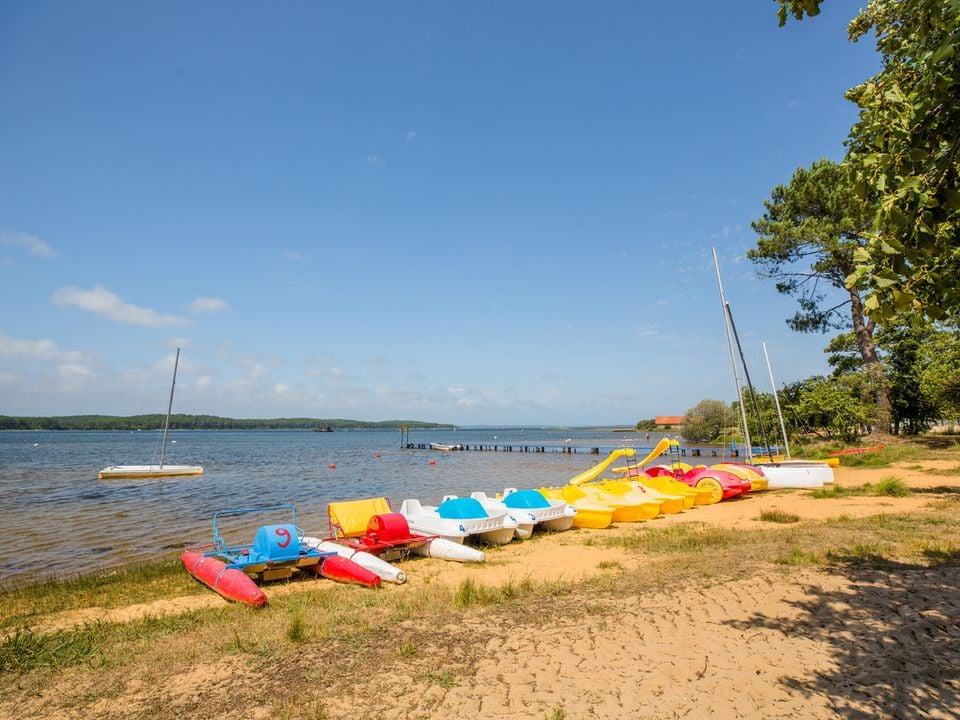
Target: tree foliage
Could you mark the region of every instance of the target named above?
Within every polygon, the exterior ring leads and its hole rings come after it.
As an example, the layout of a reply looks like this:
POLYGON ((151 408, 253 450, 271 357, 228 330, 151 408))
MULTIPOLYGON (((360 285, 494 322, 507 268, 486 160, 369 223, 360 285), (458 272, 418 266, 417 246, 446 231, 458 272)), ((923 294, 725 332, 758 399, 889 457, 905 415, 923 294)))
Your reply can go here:
MULTIPOLYGON (((960 178, 960 70, 960 0, 872 0, 848 26, 849 39, 854 42, 872 32, 883 61, 881 72, 848 91, 846 96, 860 107, 859 119, 849 133, 845 163, 851 171, 855 192, 874 205, 871 240, 855 254, 857 267, 847 280, 853 287, 865 283, 871 291, 864 301, 866 313, 878 320, 888 320, 904 309, 919 311, 934 319, 960 318, 960 178)), ((778 0, 780 25, 791 15, 797 19, 818 13, 821 0, 778 0)))
POLYGON ((682 437, 689 442, 712 442, 720 436, 724 428, 732 422, 733 414, 727 404, 719 400, 704 399, 685 413, 681 430, 682 437))
POLYGON ((798 402, 789 409, 802 425, 823 433, 826 437, 847 442, 855 442, 872 423, 872 404, 863 402, 862 378, 857 374, 836 378, 812 378, 807 381, 805 389, 798 402))
POLYGON ((748 258, 761 268, 761 274, 776 280, 778 292, 798 298, 799 310, 788 323, 795 331, 808 332, 854 327, 865 362, 876 361, 869 341, 875 324, 865 318, 858 286, 847 287, 846 280, 855 270, 854 254, 857 250, 866 247, 870 230, 869 207, 852 191, 845 168, 830 160, 821 158, 809 168, 797 168, 788 186, 778 185, 773 189, 763 217, 753 222, 752 227, 758 235, 757 247, 748 251, 748 258))

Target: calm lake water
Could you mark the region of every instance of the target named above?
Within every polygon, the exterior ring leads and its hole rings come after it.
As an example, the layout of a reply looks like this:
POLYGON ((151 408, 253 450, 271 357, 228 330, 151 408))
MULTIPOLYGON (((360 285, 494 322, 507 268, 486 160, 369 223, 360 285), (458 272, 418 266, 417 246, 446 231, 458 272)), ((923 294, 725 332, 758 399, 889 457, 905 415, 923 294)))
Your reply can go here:
MULTIPOLYGON (((138 480, 97 480, 97 472, 108 465, 157 463, 159 447, 157 432, 0 432, 0 586, 43 576, 67 576, 149 559, 192 545, 212 542, 212 516, 218 510, 287 504, 296 505, 298 526, 315 535, 325 534, 328 502, 386 495, 396 508, 408 496, 434 505, 445 493, 463 495, 479 489, 491 494, 509 486, 522 488, 564 484, 569 478, 602 459, 610 448, 640 445, 650 448, 661 436, 606 431, 515 429, 412 431, 410 443, 513 444, 602 448, 600 456, 587 453, 453 452, 400 449, 400 431, 176 431, 170 433, 165 463, 204 465, 203 476, 138 480)), ((257 526, 290 518, 288 513, 238 516, 222 533, 228 542, 249 542, 257 526)))

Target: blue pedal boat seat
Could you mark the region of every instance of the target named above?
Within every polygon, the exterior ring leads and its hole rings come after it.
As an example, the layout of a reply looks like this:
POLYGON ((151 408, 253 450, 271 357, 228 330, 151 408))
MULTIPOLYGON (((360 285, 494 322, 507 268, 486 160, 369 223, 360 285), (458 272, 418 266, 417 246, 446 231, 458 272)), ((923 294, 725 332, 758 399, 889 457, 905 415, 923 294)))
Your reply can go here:
POLYGON ((505 506, 514 509, 544 509, 552 507, 549 502, 542 493, 537 490, 531 489, 525 489, 512 492, 505 496, 502 501, 505 506))
POLYGON ((442 502, 437 508, 437 512, 440 517, 446 519, 480 519, 490 517, 481 505, 475 498, 452 498, 442 502))

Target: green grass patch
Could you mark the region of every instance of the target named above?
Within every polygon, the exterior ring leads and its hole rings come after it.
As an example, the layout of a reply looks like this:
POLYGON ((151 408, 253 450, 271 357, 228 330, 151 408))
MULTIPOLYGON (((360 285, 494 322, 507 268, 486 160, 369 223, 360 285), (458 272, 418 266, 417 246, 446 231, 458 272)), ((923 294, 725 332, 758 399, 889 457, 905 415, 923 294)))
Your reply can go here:
POLYGON ((780 565, 795 566, 818 564, 822 561, 816 554, 805 552, 797 546, 792 546, 787 553, 779 553, 774 557, 773 562, 780 565))
POLYGON ((728 547, 742 541, 742 533, 733 530, 706 525, 702 523, 687 523, 668 526, 664 528, 646 529, 640 532, 623 535, 606 536, 599 538, 597 544, 612 547, 618 547, 630 550, 663 553, 697 551, 720 547, 728 547))
POLYGON ((528 576, 519 583, 515 583, 512 578, 502 585, 498 587, 487 586, 476 582, 469 577, 461 582, 453 596, 456 607, 465 608, 473 606, 496 605, 501 605, 528 595, 534 591, 534 585, 528 576))
POLYGON ((178 558, 167 558, 155 563, 138 565, 65 579, 49 578, 0 591, 0 629, 29 624, 32 619, 51 613, 94 606, 110 609, 167 597, 205 594, 210 590, 193 579, 186 571, 178 558))
POLYGON ((442 668, 430 671, 425 676, 427 681, 431 684, 437 685, 445 690, 449 690, 458 684, 457 676, 450 668, 442 668))
POLYGON ((597 563, 597 568, 601 570, 623 570, 623 566, 618 561, 612 561, 604 560, 597 563))
POLYGON ((849 497, 868 496, 906 497, 913 494, 904 481, 896 475, 891 475, 883 478, 875 485, 868 483, 861 486, 846 487, 838 483, 815 490, 811 493, 811 497, 818 499, 833 499, 849 497))
POLYGON ((775 508, 768 510, 762 510, 758 518, 760 521, 784 524, 789 524, 799 522, 800 518, 798 515, 775 508))

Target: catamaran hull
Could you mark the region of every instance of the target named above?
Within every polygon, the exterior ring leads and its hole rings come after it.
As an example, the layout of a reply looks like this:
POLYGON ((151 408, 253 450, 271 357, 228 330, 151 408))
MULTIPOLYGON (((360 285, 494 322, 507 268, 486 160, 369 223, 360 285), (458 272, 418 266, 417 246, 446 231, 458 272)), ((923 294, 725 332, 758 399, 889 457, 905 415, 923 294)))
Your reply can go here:
POLYGON ((756 466, 768 480, 769 489, 785 488, 806 489, 815 489, 834 482, 833 469, 826 464, 802 464, 803 461, 795 462, 787 461, 783 463, 757 463, 756 466))
POLYGON ((356 550, 332 541, 327 541, 312 537, 306 536, 302 539, 304 544, 322 552, 332 552, 357 564, 376 574, 384 581, 399 584, 405 583, 406 575, 404 571, 369 553, 356 550))
POLYGON ((171 465, 125 465, 123 466, 111 466, 98 471, 98 479, 121 478, 142 478, 188 476, 203 475, 203 466, 171 465))
POLYGON ((263 607, 267 602, 267 597, 251 578, 240 570, 233 568, 227 568, 226 564, 219 560, 194 552, 186 551, 181 554, 181 561, 188 572, 194 577, 228 600, 238 602, 256 607, 263 607))
POLYGON ((428 540, 422 544, 411 546, 410 550, 414 553, 422 556, 457 562, 484 562, 485 556, 483 551, 443 538, 437 537, 428 540))
POLYGON ((315 565, 309 566, 313 571, 325 578, 339 582, 363 585, 369 587, 378 587, 381 583, 380 576, 355 562, 339 555, 332 555, 325 558, 315 565))

